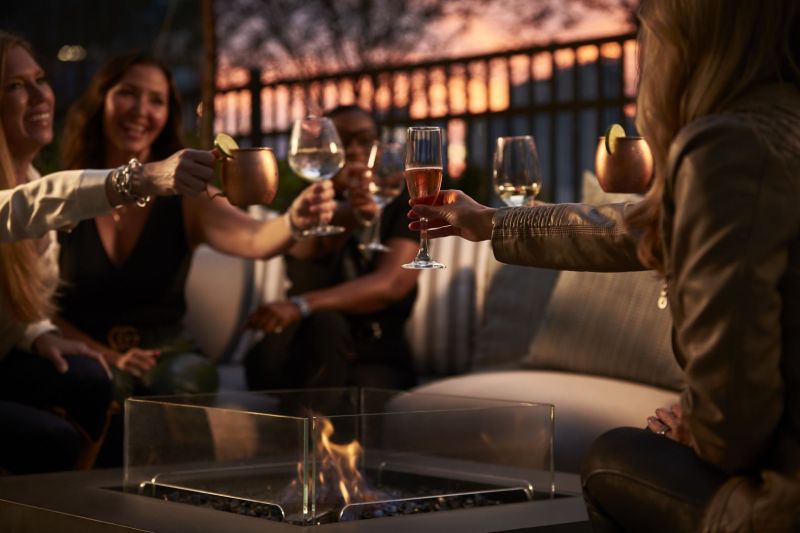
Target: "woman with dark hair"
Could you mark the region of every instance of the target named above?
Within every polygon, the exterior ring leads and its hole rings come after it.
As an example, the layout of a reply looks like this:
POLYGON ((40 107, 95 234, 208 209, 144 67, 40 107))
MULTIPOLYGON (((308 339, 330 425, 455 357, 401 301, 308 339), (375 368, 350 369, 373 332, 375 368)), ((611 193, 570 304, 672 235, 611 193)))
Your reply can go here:
MULTIPOLYGON (((143 159, 161 159, 183 147, 181 117, 181 101, 174 79, 164 63, 149 54, 140 52, 117 57, 108 62, 93 78, 86 92, 70 109, 67 121, 67 128, 60 146, 64 168, 89 168, 109 159, 126 163, 133 153, 143 159), (142 79, 150 77, 167 85, 151 94, 151 104, 160 107, 161 114, 159 127, 140 136, 137 144, 134 130, 124 131, 122 124, 115 124, 112 116, 103 112, 109 93, 131 69, 144 72, 142 79)), ((110 98, 121 100, 127 99, 131 94, 129 90, 120 87, 110 98)), ((130 128, 137 127, 131 123, 130 128)))
MULTIPOLYGON (((153 202, 122 206, 111 214, 81 223, 69 233, 61 234, 60 268, 67 285, 59 299, 61 310, 59 323, 67 335, 82 340, 102 354, 115 371, 119 395, 193 393, 215 390, 217 382, 214 364, 200 353, 181 325, 185 312, 184 287, 194 249, 204 243, 222 252, 249 258, 268 258, 292 246, 297 230, 313 225, 319 217, 330 217, 334 205, 331 184, 319 183, 304 190, 284 216, 265 222, 256 221, 222 199, 210 199, 211 194, 192 197, 157 198, 153 202)), ((69 111, 61 153, 67 168, 123 165, 134 159, 145 163, 181 146, 179 97, 171 73, 160 61, 146 54, 137 53, 115 58, 98 71, 86 92, 69 111)))
POLYGON ((111 399, 111 386, 102 356, 81 342, 64 338, 50 320, 54 309, 53 295, 59 283, 55 260, 56 248, 48 231, 111 211, 112 206, 132 202, 136 196, 199 192, 212 177, 213 154, 203 151, 182 151, 163 161, 149 163, 134 175, 121 176, 121 170, 80 170, 61 172, 40 178, 33 165, 37 153, 53 139, 54 94, 27 41, 8 32, 0 32, 0 247, 0 425, 4 430, 0 445, 0 472, 29 473, 91 466, 105 423, 107 409, 111 399))
POLYGON ((584 466, 583 486, 590 517, 596 531, 800 531, 800 209, 800 40, 800 4, 795 0, 756 2, 748 0, 646 0, 640 9, 641 75, 637 100, 637 127, 652 148, 655 164, 654 184, 642 202, 631 205, 588 206, 572 204, 496 209, 485 208, 457 191, 444 191, 438 199, 442 207, 414 206, 414 215, 433 219, 429 236, 460 235, 471 240, 491 239, 496 258, 504 262, 573 270, 624 270, 652 268, 665 278, 664 289, 673 321, 673 349, 687 376, 679 405, 656 409, 645 429, 618 428, 598 438, 584 466))

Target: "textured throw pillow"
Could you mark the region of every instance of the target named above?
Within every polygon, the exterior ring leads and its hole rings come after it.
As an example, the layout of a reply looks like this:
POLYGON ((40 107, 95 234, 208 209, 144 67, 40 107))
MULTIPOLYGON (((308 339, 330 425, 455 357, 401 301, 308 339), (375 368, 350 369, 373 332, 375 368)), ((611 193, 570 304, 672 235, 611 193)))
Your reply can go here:
MULTIPOLYGON (((671 317, 668 309, 660 310, 656 304, 663 283, 654 272, 601 273, 580 272, 561 272, 545 315, 522 365, 527 368, 560 370, 611 377, 677 390, 683 385, 683 373, 674 358, 671 347, 671 317)), ((594 174, 586 170, 583 176, 583 202, 595 205, 638 200, 641 196, 630 194, 610 194, 602 191, 594 174)))
POLYGON ((671 346, 671 317, 668 309, 660 310, 656 304, 662 283, 653 272, 599 273, 566 271, 561 273, 548 305, 545 316, 531 345, 529 354, 522 363, 524 368, 559 370, 610 377, 676 390, 683 385, 683 375, 673 356, 671 346))
POLYGON ((484 307, 483 320, 478 330, 475 347, 474 366, 475 370, 495 370, 518 367, 521 360, 527 353, 531 340, 535 335, 544 315, 552 291, 559 274, 559 271, 503 264, 491 257, 489 268, 489 279, 484 307))
POLYGON ((593 205, 599 205, 611 203, 615 203, 635 201, 642 197, 636 194, 616 193, 606 193, 600 186, 596 175, 590 171, 584 171, 582 177, 582 202, 593 205))
MULTIPOLYGON (((498 262, 493 257, 489 259, 487 289, 482 322, 478 329, 475 347, 474 370, 495 370, 517 368, 529 352, 530 343, 537 333, 545 314, 550 297, 559 275, 559 271, 504 264, 498 262)), ((629 200, 632 195, 610 195, 602 191, 594 174, 587 170, 583 176, 583 202, 597 204, 629 200)))

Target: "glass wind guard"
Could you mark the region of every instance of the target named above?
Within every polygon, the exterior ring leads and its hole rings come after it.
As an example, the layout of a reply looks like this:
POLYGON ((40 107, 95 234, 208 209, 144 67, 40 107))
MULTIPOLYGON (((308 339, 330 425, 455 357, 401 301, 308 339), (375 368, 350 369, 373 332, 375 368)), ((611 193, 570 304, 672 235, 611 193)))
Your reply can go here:
POLYGON ((304 525, 361 519, 403 513, 484 505, 553 497, 553 406, 382 390, 345 388, 132 399, 126 403, 125 489, 174 501, 204 504, 226 510, 245 510, 247 514, 304 525))

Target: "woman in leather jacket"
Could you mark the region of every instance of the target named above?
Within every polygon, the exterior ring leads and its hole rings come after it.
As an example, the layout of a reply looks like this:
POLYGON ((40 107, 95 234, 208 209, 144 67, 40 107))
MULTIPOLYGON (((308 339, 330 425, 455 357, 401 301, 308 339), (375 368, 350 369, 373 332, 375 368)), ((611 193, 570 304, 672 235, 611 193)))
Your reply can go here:
POLYGON ((800 208, 800 42, 800 3, 790 0, 759 3, 746 0, 644 0, 640 13, 641 72, 637 104, 637 127, 653 149, 655 164, 654 184, 642 201, 635 204, 596 206, 569 204, 493 209, 478 204, 459 191, 443 191, 436 207, 415 205, 410 217, 429 217, 429 237, 456 235, 475 241, 491 239, 495 256, 503 262, 561 269, 615 271, 651 268, 663 276, 673 324, 673 352, 686 373, 686 386, 677 405, 656 410, 644 429, 618 428, 597 439, 583 467, 583 486, 590 518, 597 531, 800 531, 800 208))

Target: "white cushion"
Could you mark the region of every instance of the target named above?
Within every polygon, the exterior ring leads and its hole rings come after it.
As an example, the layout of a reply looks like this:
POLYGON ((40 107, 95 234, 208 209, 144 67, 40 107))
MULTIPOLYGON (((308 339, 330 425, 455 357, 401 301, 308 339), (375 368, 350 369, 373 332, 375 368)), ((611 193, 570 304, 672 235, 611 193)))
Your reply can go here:
POLYGON ((418 387, 413 391, 423 393, 460 395, 491 399, 548 403, 555 405, 555 466, 558 471, 579 472, 582 461, 592 442, 601 434, 615 427, 623 426, 644 427, 648 416, 652 415, 656 408, 670 405, 678 401, 678 393, 649 386, 600 377, 545 371, 519 371, 477 373, 445 379, 418 387))
POLYGON ((195 250, 186 286, 187 313, 184 320, 185 326, 198 343, 201 350, 215 361, 224 360, 231 350, 235 331, 241 322, 245 303, 249 303, 251 297, 248 290, 251 286, 252 262, 247 260, 222 254, 204 245, 195 250))
POLYGON ((419 278, 417 299, 411 316, 407 324, 407 335, 415 357, 415 365, 418 373, 423 376, 450 375, 468 371, 472 365, 471 356, 474 350, 474 342, 483 306, 483 297, 487 274, 488 258, 492 255, 489 241, 475 243, 454 237, 431 240, 431 257, 446 265, 447 269, 423 271, 419 278))

